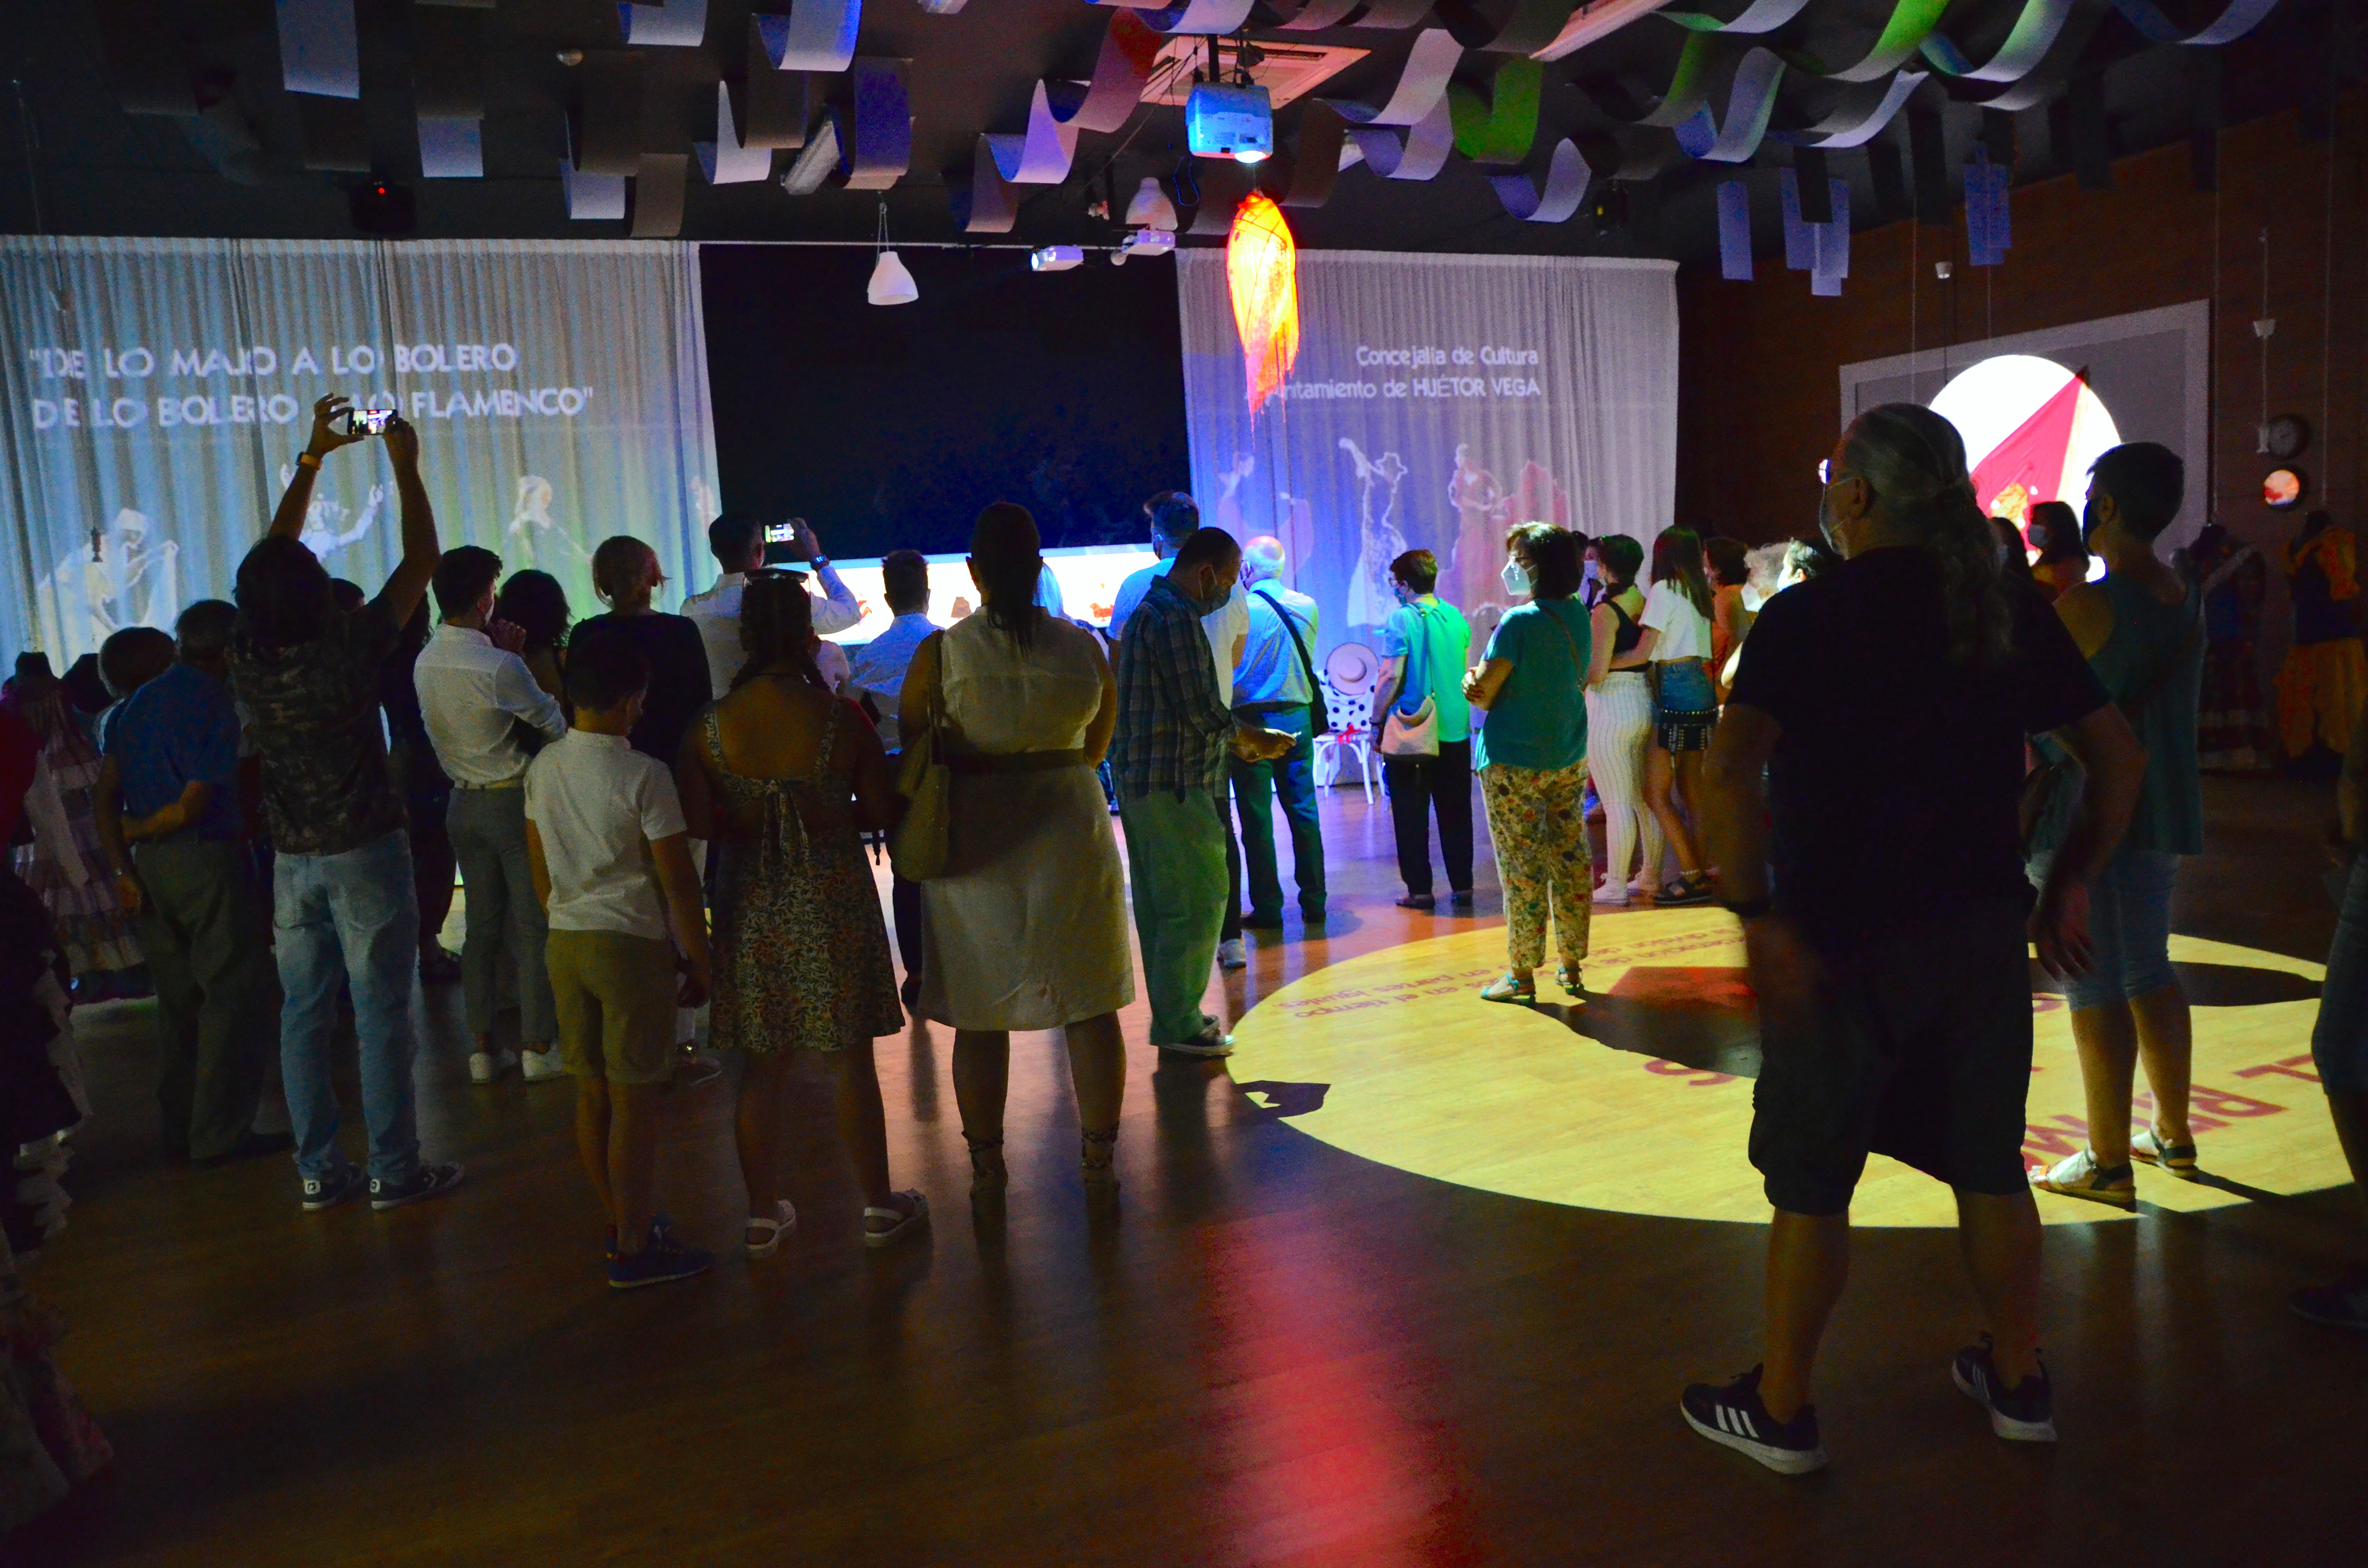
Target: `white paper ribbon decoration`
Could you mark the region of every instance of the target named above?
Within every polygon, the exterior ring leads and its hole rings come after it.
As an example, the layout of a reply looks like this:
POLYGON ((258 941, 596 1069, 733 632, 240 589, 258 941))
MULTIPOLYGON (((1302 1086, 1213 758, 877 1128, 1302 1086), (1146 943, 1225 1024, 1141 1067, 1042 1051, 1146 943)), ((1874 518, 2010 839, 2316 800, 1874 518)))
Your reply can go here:
POLYGON ((1554 147, 1543 189, 1533 184, 1529 175, 1520 171, 1490 175, 1490 182, 1508 213, 1526 222, 1551 223, 1565 222, 1576 215, 1585 199, 1591 179, 1591 171, 1574 142, 1565 138, 1554 147))
POLYGON ((983 138, 1002 179, 1013 184, 1057 184, 1068 178, 1079 131, 1113 132, 1122 128, 1139 105, 1160 46, 1160 39, 1147 19, 1135 11, 1121 10, 1110 17, 1089 84, 1038 81, 1032 93, 1027 129, 1020 133, 991 133, 983 138))
POLYGON ((476 118, 446 118, 421 116, 417 121, 422 177, 429 178, 483 178, 481 119, 476 118))
POLYGON ((694 150, 702 176, 711 185, 757 182, 770 178, 771 149, 743 146, 734 117, 729 89, 720 81, 717 89, 717 141, 694 142, 694 150))
POLYGON ((662 4, 622 4, 619 6, 625 40, 630 45, 699 48, 703 43, 708 6, 707 0, 666 0, 662 4))
POLYGON ((838 73, 848 70, 853 59, 860 25, 861 0, 796 0, 789 17, 760 15, 755 17, 768 61, 778 69, 838 73))
POLYGON ((1890 123, 1918 87, 1930 78, 1925 73, 1900 72, 1878 92, 1860 88, 1845 103, 1816 124, 1800 131, 1770 132, 1773 139, 1787 144, 1830 149, 1855 148, 1868 143, 1890 123))
POLYGON ((288 92, 346 99, 359 99, 359 39, 354 0, 277 0, 277 25, 284 87, 288 92))

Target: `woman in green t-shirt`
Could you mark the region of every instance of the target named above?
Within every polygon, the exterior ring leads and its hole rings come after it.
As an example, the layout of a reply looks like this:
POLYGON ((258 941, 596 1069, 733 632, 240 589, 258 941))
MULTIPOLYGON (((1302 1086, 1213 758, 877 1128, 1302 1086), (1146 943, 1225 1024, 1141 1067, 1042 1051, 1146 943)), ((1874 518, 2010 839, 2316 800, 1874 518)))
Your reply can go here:
POLYGON ((1543 960, 1549 915, 1557 932, 1563 989, 1582 1000, 1581 964, 1587 951, 1594 882, 1585 806, 1587 722, 1584 690, 1592 654, 1589 614, 1575 597, 1584 579, 1578 538, 1548 524, 1518 525, 1508 535, 1503 581, 1508 596, 1531 599, 1507 612, 1490 642, 1485 664, 1463 677, 1463 695, 1488 716, 1477 735, 1475 759, 1505 897, 1509 971, 1480 992, 1490 1002, 1535 1002, 1534 968, 1543 960))
POLYGON ((1406 551, 1390 563, 1391 582, 1401 607, 1391 613, 1382 629, 1384 658, 1377 691, 1396 691, 1390 706, 1405 719, 1416 719, 1428 700, 1436 713, 1436 755, 1384 757, 1383 771, 1390 796, 1400 872, 1408 892, 1395 903, 1401 907, 1429 911, 1434 905, 1429 818, 1435 815, 1452 908, 1463 912, 1473 906, 1470 717, 1461 683, 1472 632, 1460 609, 1436 597, 1438 564, 1431 551, 1406 551))

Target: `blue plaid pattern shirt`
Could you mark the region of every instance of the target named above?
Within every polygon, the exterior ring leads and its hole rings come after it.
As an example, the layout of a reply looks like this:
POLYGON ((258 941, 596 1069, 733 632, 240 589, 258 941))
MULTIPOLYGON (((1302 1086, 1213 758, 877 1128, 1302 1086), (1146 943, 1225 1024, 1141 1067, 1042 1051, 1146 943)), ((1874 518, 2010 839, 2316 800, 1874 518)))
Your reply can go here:
POLYGON ((1199 608, 1162 575, 1154 578, 1140 605, 1127 621, 1115 665, 1119 714, 1109 760, 1120 800, 1141 800, 1160 791, 1214 791, 1222 778, 1235 719, 1220 698, 1213 657, 1199 608))

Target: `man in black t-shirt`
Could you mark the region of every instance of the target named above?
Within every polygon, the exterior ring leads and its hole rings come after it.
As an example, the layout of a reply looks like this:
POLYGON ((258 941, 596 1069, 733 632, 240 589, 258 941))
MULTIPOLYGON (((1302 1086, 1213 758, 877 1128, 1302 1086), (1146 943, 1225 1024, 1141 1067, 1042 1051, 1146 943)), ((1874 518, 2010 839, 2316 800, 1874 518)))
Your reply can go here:
POLYGON ((1993 1333, 1958 1357, 1952 1375, 2008 1438, 2053 1440, 2051 1394, 2038 1355, 2039 1221, 2021 1153, 2032 1043, 2025 930, 2051 971, 2078 973, 2088 952, 2084 885, 2126 824, 2145 759, 2062 626, 2034 592, 2002 578, 1993 531, 1974 505, 1961 438, 1930 409, 1895 403, 1861 415, 1833 453, 1821 521, 1843 564, 1769 601, 1752 630, 1708 766, 1702 812, 1724 900, 1743 922, 1764 1048, 1749 1150, 1772 1205, 1766 1362, 1729 1385, 1688 1388, 1681 1408, 1697 1431, 1787 1473, 1825 1463, 1809 1388, 1818 1341, 1846 1277, 1850 1200, 1870 1150, 1889 1153, 1955 1188, 1967 1257, 1993 1333), (2022 869, 2019 806, 2027 735, 2053 733, 2088 769, 2080 819, 2034 909, 2022 869))

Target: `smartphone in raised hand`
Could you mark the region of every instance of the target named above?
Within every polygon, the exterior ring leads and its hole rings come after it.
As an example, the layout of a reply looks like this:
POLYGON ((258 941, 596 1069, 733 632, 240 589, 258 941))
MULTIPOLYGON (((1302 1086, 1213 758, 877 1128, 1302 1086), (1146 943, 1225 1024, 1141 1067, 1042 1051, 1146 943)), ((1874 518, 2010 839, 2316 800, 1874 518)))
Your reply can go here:
POLYGON ((390 423, 396 417, 397 410, 391 408, 369 408, 350 407, 342 411, 345 434, 355 437, 371 437, 383 435, 390 423))

